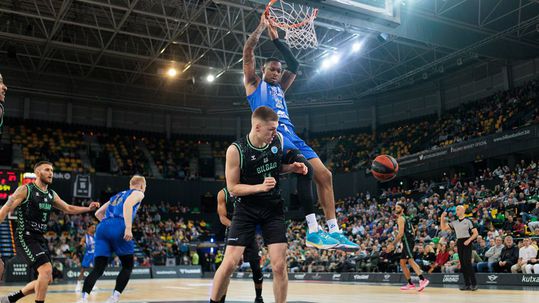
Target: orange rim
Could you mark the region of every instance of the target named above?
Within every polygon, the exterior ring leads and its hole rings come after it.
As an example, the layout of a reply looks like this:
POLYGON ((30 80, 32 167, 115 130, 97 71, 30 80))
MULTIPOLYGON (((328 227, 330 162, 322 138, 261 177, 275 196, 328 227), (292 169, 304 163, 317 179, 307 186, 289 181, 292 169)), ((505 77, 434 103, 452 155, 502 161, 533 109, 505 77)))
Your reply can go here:
POLYGON ((303 26, 313 21, 316 17, 318 12, 318 8, 314 8, 312 14, 301 22, 293 24, 289 24, 277 22, 270 14, 270 7, 278 1, 279 0, 271 0, 266 7, 264 14, 268 19, 272 25, 281 28, 298 28, 303 26))

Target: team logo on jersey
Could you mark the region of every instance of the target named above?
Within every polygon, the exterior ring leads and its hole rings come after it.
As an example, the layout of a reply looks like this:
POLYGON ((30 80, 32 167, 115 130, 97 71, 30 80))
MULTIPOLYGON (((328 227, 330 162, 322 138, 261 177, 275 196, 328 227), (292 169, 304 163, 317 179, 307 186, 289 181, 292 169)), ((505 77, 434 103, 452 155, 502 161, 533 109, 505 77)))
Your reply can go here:
POLYGON ((271 149, 271 150, 273 154, 277 154, 278 150, 279 149, 275 146, 274 145, 271 149))
POLYGON ((266 163, 270 160, 268 158, 264 158, 263 161, 263 163, 266 163))
POLYGON ((255 155, 251 155, 251 159, 252 161, 256 160, 256 156, 255 155))

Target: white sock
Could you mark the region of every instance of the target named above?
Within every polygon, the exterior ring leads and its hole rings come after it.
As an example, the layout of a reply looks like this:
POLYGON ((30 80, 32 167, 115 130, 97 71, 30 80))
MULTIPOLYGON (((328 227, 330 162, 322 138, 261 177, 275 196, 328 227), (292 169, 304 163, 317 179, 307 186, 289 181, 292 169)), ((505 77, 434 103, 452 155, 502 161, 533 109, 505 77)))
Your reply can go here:
POLYGON ((327 221, 327 225, 329 229, 329 233, 340 232, 340 228, 339 227, 336 219, 330 219, 328 220, 327 221))
POLYGON ((120 299, 119 298, 121 294, 121 293, 115 290, 113 293, 113 297, 116 299, 120 299))
POLYGON ((82 294, 82 298, 85 299, 87 299, 89 295, 88 293, 83 292, 82 294))
POLYGON ((305 217, 308 226, 309 232, 310 233, 318 232, 318 223, 316 219, 316 216, 313 212, 305 217))

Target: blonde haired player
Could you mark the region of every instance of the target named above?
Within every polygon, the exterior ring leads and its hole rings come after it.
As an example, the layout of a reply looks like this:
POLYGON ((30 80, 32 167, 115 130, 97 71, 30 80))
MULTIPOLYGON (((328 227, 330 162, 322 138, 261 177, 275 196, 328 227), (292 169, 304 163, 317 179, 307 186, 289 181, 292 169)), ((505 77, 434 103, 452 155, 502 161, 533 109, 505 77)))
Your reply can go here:
POLYGON ((139 207, 144 197, 144 193, 146 189, 146 181, 144 177, 136 175, 131 178, 129 185, 129 189, 121 192, 115 195, 96 212, 96 217, 101 221, 97 228, 95 239, 95 249, 94 268, 85 280, 83 286, 81 302, 87 302, 87 299, 97 280, 102 276, 107 266, 110 258, 113 252, 120 258, 121 264, 121 269, 117 277, 115 287, 112 295, 107 301, 111 303, 119 302, 120 296, 129 281, 130 276, 134 266, 134 244, 132 230, 132 223, 139 207))

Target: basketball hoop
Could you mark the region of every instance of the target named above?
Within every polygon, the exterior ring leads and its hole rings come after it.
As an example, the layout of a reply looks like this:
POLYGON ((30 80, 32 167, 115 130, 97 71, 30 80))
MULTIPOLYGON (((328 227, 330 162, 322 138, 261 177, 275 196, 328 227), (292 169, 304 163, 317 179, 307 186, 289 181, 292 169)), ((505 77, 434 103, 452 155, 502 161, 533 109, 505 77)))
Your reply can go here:
POLYGON ((280 0, 271 0, 266 7, 265 14, 272 26, 278 27, 285 31, 285 40, 290 47, 299 49, 316 48, 318 44, 316 33, 314 27, 314 20, 318 14, 318 9, 302 5, 287 2, 280 0))

